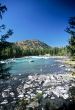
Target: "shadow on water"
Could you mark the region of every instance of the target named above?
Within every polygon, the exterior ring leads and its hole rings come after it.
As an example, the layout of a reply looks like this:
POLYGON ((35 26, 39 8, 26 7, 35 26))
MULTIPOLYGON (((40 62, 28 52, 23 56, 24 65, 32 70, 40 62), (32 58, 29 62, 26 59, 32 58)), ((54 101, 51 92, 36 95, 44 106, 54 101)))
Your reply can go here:
POLYGON ((10 75, 9 69, 10 71, 11 67, 7 67, 7 64, 3 63, 0 63, 0 79, 9 79, 11 74, 10 75))

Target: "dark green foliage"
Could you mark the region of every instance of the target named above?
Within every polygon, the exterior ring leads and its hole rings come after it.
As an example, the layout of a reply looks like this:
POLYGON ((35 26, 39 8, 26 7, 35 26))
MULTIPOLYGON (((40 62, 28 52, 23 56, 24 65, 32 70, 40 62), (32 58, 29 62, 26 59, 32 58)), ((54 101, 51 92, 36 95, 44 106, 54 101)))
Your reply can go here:
MULTIPOLYGON (((0 59, 5 59, 7 55, 5 53, 7 52, 5 51, 8 47, 9 49, 10 43, 6 41, 8 37, 9 38, 13 33, 13 32, 10 28, 6 33, 0 36, 0 59)), ((4 14, 6 10, 7 12, 7 9, 5 5, 0 4, 0 17, 2 20, 3 14, 3 12, 4 14)), ((3 32, 1 31, 6 29, 6 27, 3 23, 0 27, 0 32, 3 32)))
POLYGON ((26 110, 26 107, 28 103, 28 101, 24 99, 20 100, 17 102, 17 105, 16 110, 26 110))
POLYGON ((7 38, 9 38, 13 33, 14 32, 10 29, 9 29, 6 34, 2 35, 1 36, 1 40, 0 38, 1 42, 5 43, 7 38))
POLYGON ((40 105, 43 99, 43 94, 42 93, 38 93, 36 97, 38 100, 38 102, 40 105))
POLYGON ((59 99, 57 99, 51 100, 51 99, 47 97, 48 98, 43 98, 43 94, 42 93, 38 93, 36 96, 34 100, 34 102, 38 102, 38 106, 36 108, 33 103, 32 106, 28 107, 26 106, 28 106, 32 103, 32 99, 31 101, 28 101, 24 99, 18 100, 17 104, 17 108, 14 110, 75 110, 75 87, 71 87, 69 90, 69 93, 70 95, 68 99, 61 100, 59 103, 59 99), (62 100, 62 104, 61 102, 62 100))
POLYGON ((67 32, 73 36, 75 36, 75 17, 70 17, 69 20, 68 24, 70 25, 66 28, 66 32, 67 32))
POLYGON ((3 6, 0 2, 0 18, 2 19, 3 12, 4 14, 6 10, 7 12, 7 8, 4 4, 3 6))
POLYGON ((56 48, 58 47, 52 48, 53 47, 47 48, 42 48, 44 49, 39 48, 35 49, 37 48, 29 48, 23 49, 25 48, 16 45, 12 43, 9 43, 9 44, 5 42, 6 43, 1 44, 4 45, 2 46, 6 48, 2 48, 2 51, 0 53, 1 53, 0 56, 1 59, 12 58, 17 57, 15 58, 19 57, 28 56, 36 55, 34 56, 38 55, 42 55, 49 54, 52 56, 54 55, 58 56, 62 56, 67 55, 67 47, 61 48, 56 48))
MULTIPOLYGON (((9 42, 6 41, 8 37, 9 38, 13 33, 13 32, 10 28, 5 34, 1 35, 0 36, 0 60, 5 59, 8 57, 9 57, 9 47, 11 46, 9 42)), ((6 79, 10 77, 10 73, 8 72, 10 68, 5 66, 7 65, 3 63, 0 63, 0 79, 6 79)), ((5 5, 0 4, 0 18, 1 20, 3 16, 3 12, 4 14, 6 10, 7 12, 7 9, 5 5)), ((0 27, 0 32, 3 32, 1 31, 6 29, 6 27, 3 23, 0 27)))
POLYGON ((75 110, 75 102, 71 101, 69 101, 68 105, 66 104, 67 102, 60 107, 60 108, 54 110, 75 110))
POLYGON ((75 87, 70 87, 69 90, 69 99, 65 100, 65 101, 62 106, 55 110, 75 110, 75 87))
POLYGON ((3 57, 4 55, 4 58, 11 58, 16 57, 29 56, 36 55, 34 56, 39 55, 43 55, 48 54, 52 56, 55 55, 59 56, 57 55, 62 56, 67 55, 67 47, 60 47, 62 48, 55 47, 51 47, 44 43, 43 45, 43 42, 39 41, 34 41, 34 42, 30 40, 25 40, 27 41, 23 41, 19 43, 20 42, 14 43, 9 43, 9 46, 6 42, 2 44, 6 46, 6 43, 8 45, 6 49, 5 47, 5 51, 4 48, 1 53, 3 57))
POLYGON ((45 109, 46 110, 56 110, 57 107, 52 103, 50 102, 52 101, 48 100, 47 101, 44 107, 45 109))
POLYGON ((75 101, 75 87, 70 87, 69 91, 70 97, 71 98, 75 101))
POLYGON ((68 50, 72 58, 75 59, 75 17, 71 17, 69 20, 69 23, 68 21, 69 26, 67 27, 66 32, 68 32, 71 36, 70 40, 69 38, 69 43, 68 50))
POLYGON ((9 79, 10 77, 10 73, 9 72, 10 68, 5 66, 7 65, 5 64, 0 64, 0 79, 9 79))

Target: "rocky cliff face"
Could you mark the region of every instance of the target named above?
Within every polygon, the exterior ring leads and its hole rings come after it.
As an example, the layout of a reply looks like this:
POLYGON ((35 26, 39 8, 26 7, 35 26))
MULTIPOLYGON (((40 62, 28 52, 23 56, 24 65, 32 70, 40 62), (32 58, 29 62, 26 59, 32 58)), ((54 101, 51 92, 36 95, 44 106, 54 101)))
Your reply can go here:
POLYGON ((49 46, 45 43, 38 40, 24 40, 26 41, 16 42, 16 46, 18 46, 24 49, 40 49, 38 48, 42 49, 46 48, 50 48, 50 46, 49 46))

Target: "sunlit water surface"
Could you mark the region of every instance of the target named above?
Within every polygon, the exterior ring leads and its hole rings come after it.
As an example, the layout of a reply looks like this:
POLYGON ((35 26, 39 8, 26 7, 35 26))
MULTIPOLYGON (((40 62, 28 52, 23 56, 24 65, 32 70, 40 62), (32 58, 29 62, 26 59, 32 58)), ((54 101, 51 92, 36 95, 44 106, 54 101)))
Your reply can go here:
POLYGON ((10 68, 9 72, 15 75, 22 74, 31 74, 29 73, 34 74, 32 73, 37 74, 48 74, 48 73, 52 74, 59 73, 57 74, 61 73, 62 74, 67 72, 68 68, 61 63, 56 61, 58 60, 54 58, 44 57, 38 57, 32 56, 34 57, 26 57, 20 58, 10 59, 7 61, 7 63, 8 61, 7 66, 11 67, 10 68))

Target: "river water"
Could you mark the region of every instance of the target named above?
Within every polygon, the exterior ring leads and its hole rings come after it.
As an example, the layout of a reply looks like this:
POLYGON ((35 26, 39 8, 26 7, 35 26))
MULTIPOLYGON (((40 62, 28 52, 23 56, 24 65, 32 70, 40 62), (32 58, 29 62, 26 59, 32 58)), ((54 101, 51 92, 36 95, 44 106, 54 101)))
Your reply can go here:
MULTIPOLYGON (((54 74, 56 75, 56 74, 62 74, 62 75, 66 73, 69 73, 70 71, 70 67, 66 65, 63 62, 62 64, 63 57, 62 59, 56 58, 44 57, 33 56, 31 57, 26 57, 20 58, 8 59, 4 61, 1 61, 1 62, 3 66, 3 67, 8 68, 9 66, 9 69, 8 70, 11 76, 12 77, 6 78, 9 80, 3 79, 1 79, 0 82, 0 110, 13 110, 15 107, 16 102, 21 98, 28 96, 29 98, 30 94, 32 97, 33 93, 35 96, 36 94, 35 90, 36 91, 42 88, 42 91, 45 92, 44 90, 46 90, 49 94, 47 87, 44 89, 43 84, 44 83, 49 80, 48 78, 50 73, 53 77, 50 77, 50 79, 53 78, 48 84, 50 84, 51 85, 51 82, 53 81, 52 85, 55 81, 56 81, 52 89, 52 91, 54 87, 54 91, 55 89, 55 88, 60 82, 60 86, 62 86, 64 83, 64 87, 65 85, 66 83, 66 88, 67 87, 69 83, 67 82, 65 83, 64 81, 62 82, 61 78, 64 78, 62 77, 58 78, 58 75, 57 75, 57 79, 55 79, 54 74), (40 80, 38 80, 38 83, 36 80, 32 80, 34 81, 28 79, 29 74, 31 74, 30 76, 31 78, 31 75, 38 74, 47 74, 43 83, 39 84, 40 80), (29 93, 29 94, 26 92, 30 92, 32 89, 32 93, 29 93), (30 86, 33 85, 32 87, 30 86), (60 63, 59 61, 60 59, 60 63), (46 79, 47 77, 47 81, 46 79), (26 86, 26 90, 25 88, 26 86), (58 84, 57 83, 58 81, 58 84)), ((39 76, 39 77, 42 75, 36 75, 34 76, 39 76)), ((60 103, 60 99, 59 97, 59 101, 60 103)), ((57 101, 55 102, 58 102, 58 98, 57 101)), ((40 79, 43 80, 43 78, 40 79)), ((52 86, 50 86, 48 86, 50 87, 52 86)))
POLYGON ((9 72, 14 75, 25 74, 30 74, 30 73, 34 74, 32 73, 37 74, 37 73, 40 74, 49 74, 47 73, 53 74, 57 74, 55 73, 60 74, 62 74, 68 72, 69 72, 69 67, 68 67, 61 62, 56 61, 59 60, 55 58, 43 57, 33 56, 31 57, 26 57, 20 58, 10 59, 5 62, 7 62, 7 66, 11 68, 10 69, 9 72))

